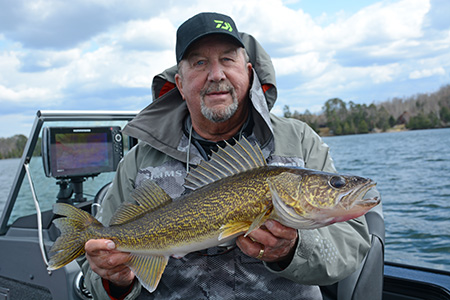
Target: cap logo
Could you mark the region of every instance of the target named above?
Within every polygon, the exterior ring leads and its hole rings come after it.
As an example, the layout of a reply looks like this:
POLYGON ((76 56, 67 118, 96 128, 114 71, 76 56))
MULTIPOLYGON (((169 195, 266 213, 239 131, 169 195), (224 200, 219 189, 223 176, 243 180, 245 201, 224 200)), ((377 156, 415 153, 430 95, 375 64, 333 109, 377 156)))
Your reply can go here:
POLYGON ((232 25, 231 27, 230 23, 219 20, 214 20, 214 21, 217 25, 216 24, 216 28, 220 28, 225 30, 229 30, 227 31, 231 32, 233 31, 232 25))

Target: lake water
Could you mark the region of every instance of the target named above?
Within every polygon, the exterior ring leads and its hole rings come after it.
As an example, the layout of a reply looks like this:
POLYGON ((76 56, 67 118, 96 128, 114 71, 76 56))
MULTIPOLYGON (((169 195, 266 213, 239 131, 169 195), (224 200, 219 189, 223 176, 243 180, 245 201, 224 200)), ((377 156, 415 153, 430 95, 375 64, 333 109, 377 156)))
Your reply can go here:
POLYGON ((404 263, 450 271, 450 129, 425 130, 323 138, 331 149, 331 153, 338 171, 348 173, 370 177, 378 183, 378 188, 381 193, 386 227, 386 260, 395 262, 404 263))
MULTIPOLYGON (((416 265, 450 271, 450 129, 427 130, 332 137, 323 138, 331 148, 331 153, 339 172, 370 177, 378 182, 378 188, 381 193, 386 225, 386 260, 396 262, 416 265)), ((5 203, 19 163, 19 159, 0 160, 0 214, 5 203)))

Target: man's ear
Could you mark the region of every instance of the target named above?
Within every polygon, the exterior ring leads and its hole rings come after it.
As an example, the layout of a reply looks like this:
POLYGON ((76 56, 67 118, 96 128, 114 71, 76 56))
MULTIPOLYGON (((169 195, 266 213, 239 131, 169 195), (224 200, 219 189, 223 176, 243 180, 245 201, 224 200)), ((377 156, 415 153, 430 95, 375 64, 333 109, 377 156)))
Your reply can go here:
POLYGON ((250 87, 251 87, 253 79, 253 68, 251 63, 249 61, 247 64, 247 68, 249 79, 249 83, 250 87))
POLYGON ((176 75, 175 73, 175 83, 181 95, 183 100, 185 100, 184 94, 182 88, 182 80, 181 76, 177 73, 176 75))

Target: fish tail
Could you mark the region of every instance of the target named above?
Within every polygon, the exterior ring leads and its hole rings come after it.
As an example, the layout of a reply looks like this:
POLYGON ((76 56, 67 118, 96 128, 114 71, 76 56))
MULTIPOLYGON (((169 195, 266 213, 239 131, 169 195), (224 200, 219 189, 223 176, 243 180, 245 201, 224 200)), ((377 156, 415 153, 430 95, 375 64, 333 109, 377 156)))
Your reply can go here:
POLYGON ((56 270, 66 265, 81 255, 85 253, 84 246, 89 239, 93 238, 93 234, 87 230, 88 227, 94 225, 103 227, 101 223, 96 220, 93 216, 86 212, 71 205, 62 203, 58 203, 54 205, 53 210, 55 214, 66 216, 65 218, 59 218, 52 221, 61 232, 61 234, 57 239, 50 250, 50 254, 55 254, 50 258, 47 270, 56 270))

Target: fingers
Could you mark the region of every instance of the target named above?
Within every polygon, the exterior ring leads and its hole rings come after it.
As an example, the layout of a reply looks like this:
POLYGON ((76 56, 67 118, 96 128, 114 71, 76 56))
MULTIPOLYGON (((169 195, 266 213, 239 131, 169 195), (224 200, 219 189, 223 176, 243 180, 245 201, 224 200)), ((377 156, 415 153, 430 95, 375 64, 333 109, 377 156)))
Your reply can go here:
POLYGON ((297 239, 298 235, 298 234, 297 230, 289 227, 287 227, 276 221, 272 220, 267 220, 264 225, 267 229, 275 236, 282 239, 292 240, 293 239, 297 239))
POLYGON ((99 255, 105 251, 109 251, 115 249, 115 245, 113 241, 104 239, 92 239, 87 241, 85 245, 85 252, 91 255, 99 255))
POLYGON ((133 281, 134 275, 130 269, 125 265, 129 258, 129 253, 119 251, 115 249, 115 245, 113 241, 102 239, 90 240, 85 244, 86 257, 93 271, 103 278, 108 280, 119 286, 129 286, 133 281))
POLYGON ((238 247, 246 254, 249 256, 257 258, 267 262, 272 262, 284 260, 289 257, 290 257, 294 250, 298 234, 296 229, 289 228, 284 226, 277 221, 269 220, 259 229, 253 231, 246 237, 242 236, 238 237, 237 242, 238 247))
POLYGON ((263 245, 258 243, 259 242, 254 241, 249 237, 239 236, 236 241, 237 246, 241 249, 242 252, 251 257, 255 257, 256 258, 259 254, 260 250, 262 249, 263 245))
POLYGON ((113 283, 115 285, 121 287, 125 287, 129 286, 133 283, 135 276, 133 272, 127 267, 125 267, 120 271, 115 271, 108 275, 106 279, 113 283))

